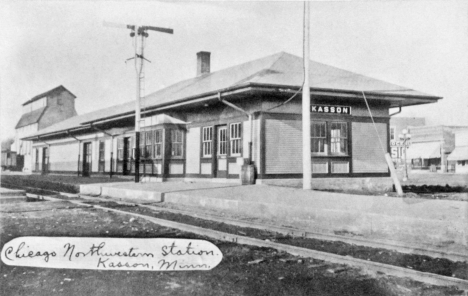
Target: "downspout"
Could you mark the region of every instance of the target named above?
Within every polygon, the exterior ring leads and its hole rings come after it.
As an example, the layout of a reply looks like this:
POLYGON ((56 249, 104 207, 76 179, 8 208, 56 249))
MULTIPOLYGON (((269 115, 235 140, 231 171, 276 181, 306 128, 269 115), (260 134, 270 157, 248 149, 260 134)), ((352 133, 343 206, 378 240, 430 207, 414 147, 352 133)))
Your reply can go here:
POLYGON ((100 129, 93 125, 93 123, 90 123, 90 127, 111 137, 111 145, 110 152, 111 150, 110 163, 110 170, 109 174, 110 178, 112 178, 113 172, 113 147, 114 135, 107 132, 101 129, 100 129))
POLYGON ((394 115, 398 114, 402 112, 402 108, 400 103, 399 108, 400 109, 396 112, 391 114, 389 114, 389 118, 390 117, 394 115))
POLYGON ((66 130, 67 135, 75 139, 79 142, 79 147, 78 147, 79 149, 77 165, 77 175, 79 178, 80 174, 80 156, 81 144, 81 140, 80 140, 71 134, 69 130, 66 130))
POLYGON ((229 102, 222 99, 221 94, 219 91, 218 96, 218 100, 226 105, 239 111, 247 115, 249 119, 250 127, 250 131, 248 139, 248 145, 249 149, 248 154, 248 164, 250 165, 252 162, 252 149, 253 129, 253 114, 229 102))

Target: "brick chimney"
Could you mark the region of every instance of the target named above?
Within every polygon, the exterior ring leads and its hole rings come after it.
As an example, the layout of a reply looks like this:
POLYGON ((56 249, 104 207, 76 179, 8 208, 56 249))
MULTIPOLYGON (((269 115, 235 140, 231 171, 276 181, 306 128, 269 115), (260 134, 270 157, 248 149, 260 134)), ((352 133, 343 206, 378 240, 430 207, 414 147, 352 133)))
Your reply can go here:
POLYGON ((210 73, 210 52, 202 51, 201 51, 197 53, 197 76, 199 76, 210 73))

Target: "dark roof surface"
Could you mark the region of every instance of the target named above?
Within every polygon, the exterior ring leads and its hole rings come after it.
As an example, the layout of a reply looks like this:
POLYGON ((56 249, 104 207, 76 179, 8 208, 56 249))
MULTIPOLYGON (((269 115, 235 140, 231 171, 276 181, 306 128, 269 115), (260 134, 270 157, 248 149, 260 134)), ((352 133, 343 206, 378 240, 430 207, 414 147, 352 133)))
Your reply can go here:
POLYGON ((43 107, 28 113, 24 114, 23 114, 16 126, 15 129, 17 129, 21 127, 36 123, 38 122, 44 112, 46 108, 47 107, 43 107))
POLYGON ((61 85, 57 87, 48 91, 38 95, 29 100, 24 103, 23 102, 23 106, 25 105, 33 102, 49 95, 57 91, 61 91, 60 90, 69 92, 70 94, 76 98, 76 96, 61 85))
MULTIPOLYGON (((227 89, 245 86, 301 87, 303 79, 303 67, 302 58, 283 52, 204 75, 182 81, 153 93, 147 96, 141 100, 141 106, 152 107, 166 105, 214 94, 227 89)), ((410 89, 316 62, 310 60, 310 81, 311 89, 329 90, 337 92, 344 91, 360 92, 364 91, 368 94, 382 95, 391 100, 397 101, 404 106, 435 102, 440 98, 410 89)), ((76 116, 41 130, 35 135, 43 135, 78 127, 83 123, 127 113, 134 112, 134 101, 76 116)))

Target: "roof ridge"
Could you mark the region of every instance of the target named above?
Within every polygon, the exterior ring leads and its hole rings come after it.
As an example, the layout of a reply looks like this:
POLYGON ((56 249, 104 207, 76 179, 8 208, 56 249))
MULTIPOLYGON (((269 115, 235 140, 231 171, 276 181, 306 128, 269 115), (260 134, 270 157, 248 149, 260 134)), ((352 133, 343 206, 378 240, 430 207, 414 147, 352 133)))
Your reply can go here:
POLYGON ((266 71, 273 71, 272 69, 277 62, 281 59, 284 54, 288 54, 283 51, 276 53, 262 58, 249 61, 237 66, 242 66, 240 65, 248 64, 252 62, 257 61, 261 59, 266 59, 274 57, 276 55, 278 55, 278 57, 272 61, 270 65, 256 72, 251 75, 240 80, 233 84, 232 86, 236 86, 240 85, 245 82, 250 81, 254 78, 260 74, 265 72, 266 71))
POLYGON ((26 106, 25 105, 33 102, 42 98, 55 91, 59 89, 62 89, 66 91, 71 94, 75 99, 76 97, 76 96, 66 88, 62 85, 60 85, 47 91, 39 94, 26 101, 26 102, 22 104, 22 106, 26 106))

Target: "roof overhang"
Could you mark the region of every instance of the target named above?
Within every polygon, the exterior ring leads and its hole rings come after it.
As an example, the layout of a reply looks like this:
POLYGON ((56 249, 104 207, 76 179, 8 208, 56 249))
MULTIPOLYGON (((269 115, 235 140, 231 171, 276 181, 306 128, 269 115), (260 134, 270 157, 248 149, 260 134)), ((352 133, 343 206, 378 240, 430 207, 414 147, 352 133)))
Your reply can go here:
MULTIPOLYGON (((247 85, 241 85, 199 95, 178 100, 170 103, 146 107, 142 114, 166 110, 192 104, 205 103, 218 100, 218 93, 222 93, 223 97, 243 94, 248 93, 284 93, 295 93, 300 88, 286 85, 273 85, 255 84, 251 83, 247 85)), ((367 99, 390 103, 389 108, 398 107, 412 106, 416 105, 434 103, 443 97, 429 96, 425 97, 410 95, 394 95, 376 92, 364 91, 367 99)), ((350 99, 363 100, 362 91, 352 91, 332 89, 311 88, 311 96, 321 96, 340 97, 350 99)), ((110 116, 91 121, 83 122, 82 125, 120 119, 122 117, 129 117, 134 116, 135 111, 131 111, 124 113, 110 116)))
MULTIPOLYGON (((277 94, 286 95, 296 93, 301 87, 286 85, 271 85, 263 84, 250 83, 237 85, 222 89, 179 99, 169 103, 150 106, 146 107, 142 114, 155 113, 189 105, 203 104, 211 102, 218 101, 218 94, 221 93, 223 97, 234 96, 232 97, 243 96, 247 94, 277 94)), ((389 105, 389 108, 411 106, 423 104, 434 103, 443 97, 429 96, 422 96, 395 94, 371 91, 364 91, 366 98, 370 101, 384 102, 389 105)), ((338 97, 350 100, 363 100, 363 96, 362 91, 356 91, 333 89, 311 88, 311 96, 338 97)), ((93 124, 102 124, 134 117, 135 110, 112 115, 94 120, 82 122, 81 126, 69 129, 68 131, 82 130, 88 128, 93 124)), ((54 132, 47 134, 40 134, 41 137, 57 135, 68 132, 66 129, 61 131, 54 132)), ((37 136, 23 138, 26 140, 36 139, 37 136)))
POLYGON ((422 142, 420 143, 412 143, 410 147, 408 148, 406 157, 409 159, 419 159, 417 158, 425 159, 440 158, 441 156, 441 143, 439 142, 422 142))
POLYGON ((455 147, 455 148, 452 152, 447 158, 447 160, 454 161, 468 160, 468 146, 457 146, 459 147, 455 147))

